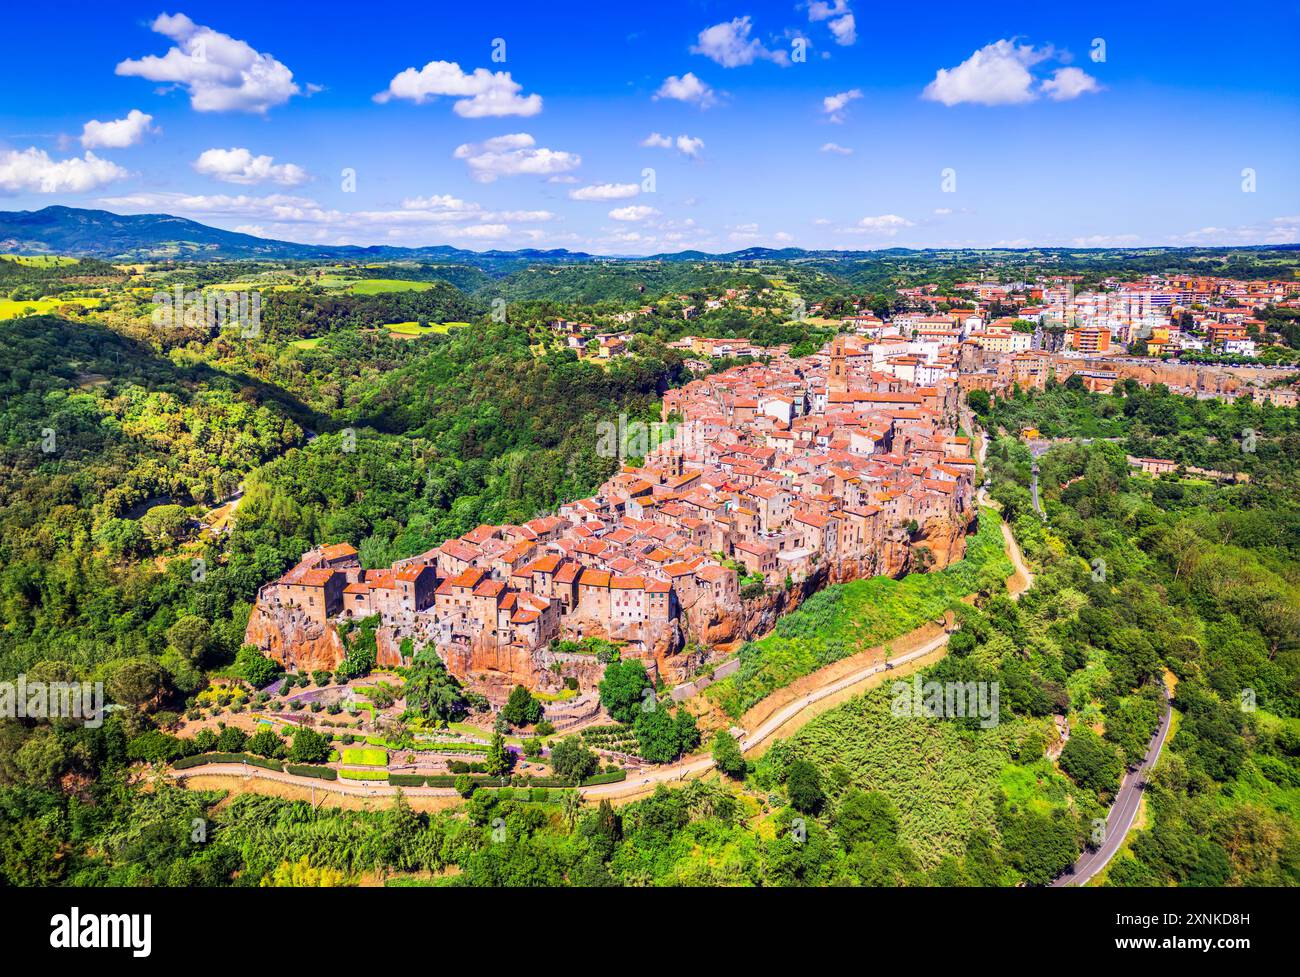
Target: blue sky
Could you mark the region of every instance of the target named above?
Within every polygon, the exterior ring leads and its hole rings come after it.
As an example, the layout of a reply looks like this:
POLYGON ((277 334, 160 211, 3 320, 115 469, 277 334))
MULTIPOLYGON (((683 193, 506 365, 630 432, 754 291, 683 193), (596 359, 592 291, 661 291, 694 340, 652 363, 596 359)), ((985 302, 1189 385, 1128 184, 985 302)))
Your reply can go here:
POLYGON ((1300 242, 1300 13, 1294 3, 1255 3, 1246 15, 1225 4, 868 4, 862 0, 815 0, 811 3, 495 4, 397 3, 277 8, 267 3, 97 4, 66 14, 53 37, 48 12, 28 3, 6 13, 11 37, 42 38, 40 43, 8 45, 0 74, 0 209, 34 209, 55 203, 128 212, 167 212, 270 237, 321 243, 451 244, 470 248, 561 247, 611 254, 766 246, 822 247, 1235 244, 1300 242))

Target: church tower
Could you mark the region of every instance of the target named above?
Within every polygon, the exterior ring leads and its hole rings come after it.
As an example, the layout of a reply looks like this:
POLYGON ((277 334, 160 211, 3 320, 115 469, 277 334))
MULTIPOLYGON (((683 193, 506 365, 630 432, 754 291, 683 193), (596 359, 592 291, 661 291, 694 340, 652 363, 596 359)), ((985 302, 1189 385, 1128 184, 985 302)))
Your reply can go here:
POLYGON ((841 335, 837 335, 832 341, 830 349, 830 367, 828 383, 828 391, 832 393, 842 393, 848 391, 848 376, 845 345, 845 338, 841 335))

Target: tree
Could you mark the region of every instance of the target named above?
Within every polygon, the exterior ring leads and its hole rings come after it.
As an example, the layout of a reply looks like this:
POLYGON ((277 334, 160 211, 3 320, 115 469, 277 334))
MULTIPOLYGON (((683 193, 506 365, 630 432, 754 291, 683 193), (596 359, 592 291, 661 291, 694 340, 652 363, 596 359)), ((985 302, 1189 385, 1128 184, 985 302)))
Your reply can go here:
POLYGON ((793 762, 787 767, 786 790, 791 806, 803 813, 808 814, 817 813, 825 799, 818 770, 810 761, 800 759, 793 762))
POLYGON ((674 715, 661 706, 638 714, 634 724, 634 729, 638 742, 638 752, 643 759, 653 763, 669 763, 699 744, 699 732, 694 717, 682 708, 674 715))
POLYGON ((288 758, 291 762, 315 764, 323 763, 328 760, 330 752, 330 741, 325 735, 307 727, 300 727, 294 732, 288 758))
POLYGON ((498 732, 493 734, 485 758, 485 769, 490 776, 497 777, 503 776, 509 772, 513 761, 513 755, 507 750, 504 736, 498 732))
POLYGON ((162 549, 170 548, 184 538, 188 525, 189 519, 182 506, 174 504, 162 504, 151 508, 140 518, 140 526, 145 535, 156 548, 162 549))
POLYGON ((416 654, 413 664, 407 671, 404 693, 407 708, 426 718, 448 723, 465 711, 465 700, 459 683, 447 670, 444 664, 432 648, 426 647, 416 654))
POLYGON ((169 647, 193 665, 200 665, 211 641, 209 623, 197 615, 183 615, 165 632, 169 647))
POLYGON ((736 739, 728 730, 719 730, 714 738, 712 754, 715 766, 726 775, 737 779, 745 777, 748 766, 736 739))
POLYGON ((107 682, 107 690, 112 699, 121 704, 138 708, 152 702, 162 694, 165 686, 165 674, 158 662, 152 659, 143 658, 123 660, 113 671, 107 682))
POLYGON ((1002 825, 1003 849, 1009 862, 1033 885, 1044 885, 1074 863, 1080 852, 1074 828, 1066 818, 1064 810, 1058 808, 1051 817, 1033 810, 1028 810, 1006 817, 1002 825))
POLYGON ((278 663, 262 654, 254 644, 244 644, 236 655, 234 668, 237 673, 254 688, 262 688, 274 681, 282 670, 278 663))
POLYGON ((865 792, 854 789, 846 793, 835 815, 835 831, 845 848, 850 850, 860 844, 892 844, 897 842, 899 827, 898 812, 888 797, 877 791, 865 792))
POLYGON ((160 762, 168 762, 186 754, 189 742, 155 729, 149 730, 134 738, 128 743, 127 756, 133 760, 139 760, 151 763, 160 762))
POLYGON ((283 757, 285 752, 285 742, 278 734, 271 730, 265 728, 249 738, 245 746, 246 751, 268 758, 276 758, 283 757))
POLYGON ((1082 726, 1072 732, 1059 757, 1059 765, 1080 787, 1100 792, 1114 793, 1118 788, 1123 765, 1116 750, 1090 729, 1082 726))
POLYGON ((581 818, 584 808, 583 800, 578 791, 572 790, 564 793, 561 803, 561 811, 562 817, 569 831, 572 832, 581 818))
POLYGON ((532 725, 540 721, 543 715, 543 705, 523 685, 516 685, 512 691, 501 713, 511 726, 523 726, 532 725))
POLYGON ((591 776, 599 769, 599 759, 595 753, 584 746, 580 738, 576 735, 564 738, 551 748, 551 764, 557 775, 577 784, 591 776))
POLYGON ((244 750, 248 738, 244 731, 235 726, 227 726, 222 728, 217 737, 216 746, 217 751, 228 753, 238 753, 244 750))
POLYGON ((641 662, 636 660, 609 662, 598 688, 601 705, 620 723, 631 724, 635 719, 642 703, 645 690, 653 687, 641 662))
POLYGON ((968 405, 975 414, 981 417, 986 416, 989 412, 991 405, 991 398, 987 391, 980 389, 971 389, 966 396, 968 405))

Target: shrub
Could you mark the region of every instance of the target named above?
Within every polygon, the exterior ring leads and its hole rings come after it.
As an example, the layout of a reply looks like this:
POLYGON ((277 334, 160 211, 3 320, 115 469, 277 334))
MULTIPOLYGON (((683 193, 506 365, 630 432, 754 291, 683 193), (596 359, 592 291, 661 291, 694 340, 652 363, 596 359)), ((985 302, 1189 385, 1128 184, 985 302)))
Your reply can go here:
POLYGON ((747 770, 747 763, 736 739, 731 733, 725 730, 719 730, 714 739, 712 755, 716 767, 727 776, 735 778, 743 778, 747 770))
POLYGON ((791 805, 798 811, 809 814, 814 813, 820 808, 824 800, 819 771, 812 763, 806 760, 794 760, 787 769, 786 789, 791 805))
POLYGON ((263 729, 247 740, 245 747, 246 751, 268 758, 284 756, 285 750, 285 742, 278 734, 269 729, 263 729))
POLYGON ((390 773, 387 778, 389 783, 398 786, 418 787, 425 785, 427 775, 390 773))
POLYGON ((285 768, 288 773, 296 775, 328 780, 337 780, 337 772, 332 768, 321 766, 286 764, 285 768))
POLYGON ((325 735, 304 727, 295 731, 289 753, 289 759, 297 764, 324 763, 330 754, 329 739, 325 735))

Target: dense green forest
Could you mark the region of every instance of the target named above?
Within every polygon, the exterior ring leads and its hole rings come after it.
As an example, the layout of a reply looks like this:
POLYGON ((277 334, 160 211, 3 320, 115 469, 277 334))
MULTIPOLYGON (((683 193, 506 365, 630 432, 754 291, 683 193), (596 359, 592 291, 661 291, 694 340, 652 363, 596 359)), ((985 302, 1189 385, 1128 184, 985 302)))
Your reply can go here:
POLYGON ((314 542, 347 540, 358 546, 371 566, 421 551, 484 521, 524 520, 595 488, 615 463, 595 455, 596 421, 623 414, 657 417, 657 401, 680 363, 637 356, 603 368, 560 350, 536 357, 525 332, 486 321, 412 344, 345 329, 316 349, 298 351, 274 342, 242 345, 222 336, 164 349, 120 334, 89 319, 72 322, 49 316, 1 322, 0 390, 6 397, 0 425, 0 674, 9 677, 41 661, 66 661, 84 678, 100 678, 119 662, 166 655, 166 630, 182 615, 199 615, 213 628, 209 666, 232 660, 257 586, 280 573, 314 542), (240 514, 229 535, 214 536, 198 519, 243 485, 240 514), (194 560, 203 560, 207 571, 195 580, 194 560))
MULTIPOLYGON (((314 288, 269 293, 256 341, 200 330, 150 331, 145 298, 119 294, 108 311, 0 321, 0 678, 104 680, 118 709, 98 729, 68 722, 0 721, 0 879, 13 884, 244 885, 359 881, 377 874, 403 884, 484 885, 1005 885, 1046 883, 1086 848, 1125 767, 1139 759, 1159 717, 1162 681, 1174 691, 1175 729, 1148 792, 1143 825, 1105 874, 1106 885, 1300 884, 1300 496, 1298 411, 1191 399, 1129 383, 1102 397, 1070 383, 993 402, 980 418, 992 433, 1034 426, 1061 442, 1038 460, 1046 524, 1030 505, 1031 456, 1013 436, 995 439, 987 458, 993 496, 1037 570, 1036 585, 1015 603, 998 586, 1006 570, 986 516, 965 567, 901 596, 900 619, 954 609, 961 626, 924 681, 999 684, 997 723, 897 715, 888 684, 826 713, 748 763, 725 732, 710 744, 722 773, 617 809, 581 807, 570 790, 477 789, 456 812, 348 812, 254 795, 233 798, 138 782, 140 760, 210 673, 232 667, 256 590, 316 542, 352 541, 369 567, 421 551, 482 522, 523 521, 595 488, 615 464, 594 454, 597 420, 656 416, 662 391, 683 379, 681 357, 662 343, 690 332, 816 345, 823 332, 782 315, 785 289, 845 291, 821 266, 802 269, 764 260, 752 268, 705 266, 706 276, 613 268, 594 276, 587 291, 564 269, 510 269, 522 278, 505 323, 486 315, 493 285, 476 277, 469 295, 433 271, 411 273, 434 288, 374 295, 325 294, 314 288), (582 361, 546 336, 547 317, 582 314, 582 301, 661 305, 632 324, 634 356, 604 364, 582 361), (685 321, 674 310, 709 281, 769 291, 747 314, 728 309, 685 321), (1126 452, 1250 476, 1239 484, 1132 474, 1126 452), (469 324, 411 341, 390 337, 383 324, 410 320, 469 324), (228 532, 208 528, 222 502, 240 499, 228 532), (1064 716, 1072 735, 1061 749, 1053 716, 1064 716)), ((880 581, 851 601, 835 590, 808 603, 745 653, 746 705, 771 676, 799 674, 842 656, 901 583, 880 581)), ((119 270, 86 262, 61 268, 3 269, 9 285, 51 296, 89 284, 120 288, 119 270)), ((899 253, 859 280, 885 304, 919 259, 899 253)), ((148 282, 198 285, 231 279, 206 265, 161 268, 148 282)))
MULTIPOLYGON (((1012 512, 1029 552, 1047 568, 1070 568, 1088 601, 1078 612, 1074 635, 1086 651, 1082 675, 1095 674, 1091 708, 1111 740, 1115 710, 1107 697, 1148 690, 1157 671, 1169 669, 1174 687, 1175 731, 1149 788, 1150 822, 1109 870, 1109 884, 1296 884, 1300 879, 1300 621, 1300 471, 1297 467, 1296 411, 1179 398, 1155 387, 1121 399, 1059 388, 1005 402, 994 413, 1010 425, 1028 419, 1063 436, 1095 434, 1095 417, 1106 418, 1119 442, 1065 443, 1040 457, 1040 484, 1048 519, 1042 526, 1029 505, 1030 457, 1022 445, 1005 438, 991 449, 994 495, 1012 512), (1247 484, 1215 484, 1202 479, 1135 475, 1125 461, 1125 450, 1174 457, 1182 462, 1250 473, 1247 484), (1248 427, 1258 434, 1244 451, 1241 432, 1248 427)), ((1041 600, 1042 579, 1031 599, 1041 600)))

